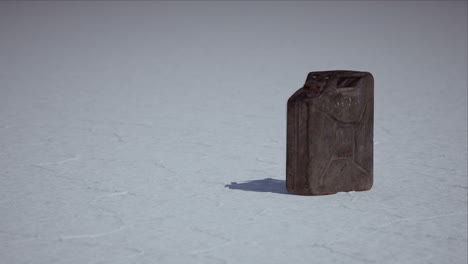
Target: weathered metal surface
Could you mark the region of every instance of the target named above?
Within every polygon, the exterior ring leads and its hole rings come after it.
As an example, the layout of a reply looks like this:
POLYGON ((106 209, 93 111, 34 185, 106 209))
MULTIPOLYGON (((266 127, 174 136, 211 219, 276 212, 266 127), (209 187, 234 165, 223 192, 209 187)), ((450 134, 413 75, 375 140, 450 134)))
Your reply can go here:
POLYGON ((373 184, 373 128, 374 96, 374 78, 369 72, 345 71, 323 71, 309 73, 304 86, 289 98, 287 108, 287 149, 286 180, 287 190, 292 193, 306 195, 321 195, 347 191, 358 191, 369 190, 373 184))

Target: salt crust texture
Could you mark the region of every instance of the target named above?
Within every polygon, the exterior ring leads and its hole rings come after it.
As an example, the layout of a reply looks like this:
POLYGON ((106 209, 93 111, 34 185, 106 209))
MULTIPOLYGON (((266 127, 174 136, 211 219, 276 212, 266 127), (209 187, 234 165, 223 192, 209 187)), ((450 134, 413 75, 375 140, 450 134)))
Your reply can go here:
POLYGON ((0 2, 0 258, 2 263, 319 263, 467 263, 467 2, 340 2, 105 2, 41 2, 0 2), (309 197, 287 194, 285 190, 286 104, 288 97, 302 85, 307 72, 334 69, 371 71, 375 78, 374 186, 371 191, 309 197))

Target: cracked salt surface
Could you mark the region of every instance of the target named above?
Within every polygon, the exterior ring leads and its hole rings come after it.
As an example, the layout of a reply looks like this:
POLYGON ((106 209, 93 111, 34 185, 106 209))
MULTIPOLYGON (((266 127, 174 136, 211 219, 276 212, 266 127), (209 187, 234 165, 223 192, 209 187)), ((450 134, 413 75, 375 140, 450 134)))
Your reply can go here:
POLYGON ((205 2, 175 2, 0 2, 0 80, 0 263, 366 263, 467 263, 467 25, 466 2, 404 2, 258 2, 205 2), (330 69, 368 70, 375 76, 375 182, 372 190, 314 197, 291 195, 285 190, 286 99, 302 85, 308 71, 330 69))

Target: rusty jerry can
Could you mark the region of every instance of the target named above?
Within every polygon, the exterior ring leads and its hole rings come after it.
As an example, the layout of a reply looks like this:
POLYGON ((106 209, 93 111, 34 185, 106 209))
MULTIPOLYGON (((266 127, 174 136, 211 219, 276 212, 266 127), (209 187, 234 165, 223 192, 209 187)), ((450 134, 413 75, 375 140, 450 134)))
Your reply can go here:
POLYGON ((373 184, 373 146, 374 80, 372 74, 367 72, 349 71, 322 71, 309 73, 304 86, 290 97, 287 104, 287 150, 286 173, 286 185, 288 192, 303 195, 322 195, 340 192, 369 190, 373 184))

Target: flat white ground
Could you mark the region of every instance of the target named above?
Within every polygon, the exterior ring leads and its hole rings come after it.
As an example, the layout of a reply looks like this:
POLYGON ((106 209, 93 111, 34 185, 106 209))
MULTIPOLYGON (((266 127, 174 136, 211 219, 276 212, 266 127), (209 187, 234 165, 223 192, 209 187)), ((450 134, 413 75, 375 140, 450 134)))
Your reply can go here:
POLYGON ((0 263, 314 263, 467 263, 467 6, 466 2, 231 2, 0 2, 0 263), (375 182, 372 191, 347 193, 318 197, 291 196, 285 192, 286 101, 303 83, 308 72, 332 69, 371 71, 375 78, 375 182))

